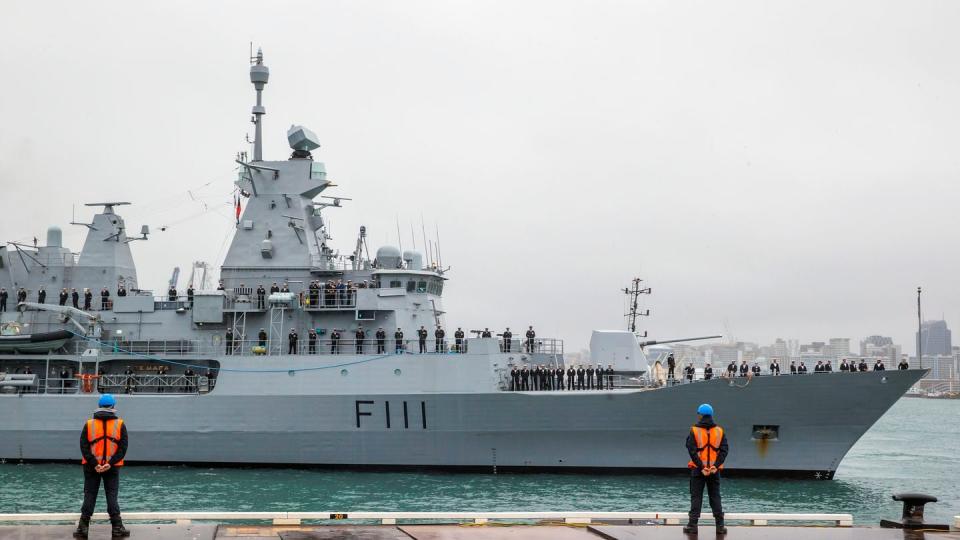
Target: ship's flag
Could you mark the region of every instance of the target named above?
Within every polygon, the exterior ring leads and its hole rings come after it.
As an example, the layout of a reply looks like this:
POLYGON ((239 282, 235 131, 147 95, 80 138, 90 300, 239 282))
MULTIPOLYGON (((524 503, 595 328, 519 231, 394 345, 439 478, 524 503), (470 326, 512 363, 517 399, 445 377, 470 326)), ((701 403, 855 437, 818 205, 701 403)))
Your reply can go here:
POLYGON ((239 224, 239 218, 241 214, 241 207, 240 198, 238 194, 236 197, 235 211, 236 209, 236 220, 238 226, 239 224))

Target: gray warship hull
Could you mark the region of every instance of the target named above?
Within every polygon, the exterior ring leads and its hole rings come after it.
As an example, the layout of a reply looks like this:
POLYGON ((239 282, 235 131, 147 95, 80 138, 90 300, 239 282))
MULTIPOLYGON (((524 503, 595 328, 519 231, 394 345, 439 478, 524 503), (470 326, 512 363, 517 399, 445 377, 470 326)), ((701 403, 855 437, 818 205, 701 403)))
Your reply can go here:
MULTIPOLYGON (((215 392, 205 395, 144 395, 120 397, 119 409, 131 431, 130 463, 248 464, 439 468, 482 470, 682 470, 687 466, 683 444, 696 404, 710 401, 718 411, 717 420, 725 427, 732 450, 727 465, 730 472, 831 478, 847 451, 896 400, 923 375, 923 370, 855 373, 842 373, 705 381, 653 389, 620 389, 587 391, 351 393, 309 393, 309 382, 293 395, 286 374, 267 376, 259 394, 229 391, 231 374, 223 374, 215 392), (775 438, 757 438, 759 427, 776 429, 775 438)), ((77 433, 95 401, 91 395, 27 395, 0 395, 0 415, 9 420, 0 429, 0 457, 8 460, 77 460, 77 433)), ((351 375, 361 379, 417 362, 405 355, 351 375)), ((339 373, 325 373, 315 378, 341 378, 339 373)), ((471 361, 460 355, 443 361, 471 361)))

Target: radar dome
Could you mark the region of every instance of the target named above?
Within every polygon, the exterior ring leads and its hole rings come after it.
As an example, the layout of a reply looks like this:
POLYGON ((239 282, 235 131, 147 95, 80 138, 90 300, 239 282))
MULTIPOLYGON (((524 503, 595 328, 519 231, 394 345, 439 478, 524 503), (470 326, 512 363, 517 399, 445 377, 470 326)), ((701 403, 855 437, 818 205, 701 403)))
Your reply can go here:
POLYGON ((48 247, 62 247, 62 230, 56 226, 52 226, 47 229, 47 243, 46 243, 48 247))
POLYGON ((407 264, 407 269, 418 270, 423 270, 422 256, 419 252, 413 251, 408 250, 403 252, 403 259, 407 264))
POLYGON ((392 269, 401 267, 401 254, 399 249, 393 246, 381 246, 376 253, 376 259, 377 265, 381 268, 392 269))

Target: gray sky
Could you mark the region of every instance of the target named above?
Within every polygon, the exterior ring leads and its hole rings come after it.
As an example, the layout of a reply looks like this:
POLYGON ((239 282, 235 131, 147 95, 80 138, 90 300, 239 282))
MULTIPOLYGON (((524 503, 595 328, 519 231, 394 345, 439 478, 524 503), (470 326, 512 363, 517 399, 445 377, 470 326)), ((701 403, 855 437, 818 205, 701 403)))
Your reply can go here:
POLYGON ((248 42, 262 45, 272 77, 265 93, 265 152, 267 159, 286 159, 285 130, 299 122, 318 133, 324 146, 314 154, 352 203, 330 213, 336 247, 350 251, 359 225, 367 225, 373 246, 395 241, 398 214, 405 250, 422 212, 429 230, 438 222, 444 263, 453 267, 445 293, 449 324, 468 328, 536 325, 540 335, 564 337, 569 351, 586 345, 592 328, 623 328, 621 288, 637 274, 654 287, 645 327, 658 339, 719 332, 744 340, 859 338, 876 333, 890 336, 913 352, 916 285, 924 285, 927 318, 945 316, 960 341, 960 189, 960 61, 960 4, 952 1, 766 2, 442 1, 350 2, 6 2, 0 20, 0 202, 0 235, 4 241, 41 238, 50 223, 64 227, 67 246, 80 250, 84 229, 68 226, 75 203, 78 221, 91 217, 81 203, 109 199, 133 201, 123 212, 131 230, 148 223, 154 231, 151 241, 133 243, 141 284, 161 289, 175 264, 186 270, 193 259, 219 264, 233 225, 230 206, 235 152, 243 150, 254 93, 248 79, 248 42))

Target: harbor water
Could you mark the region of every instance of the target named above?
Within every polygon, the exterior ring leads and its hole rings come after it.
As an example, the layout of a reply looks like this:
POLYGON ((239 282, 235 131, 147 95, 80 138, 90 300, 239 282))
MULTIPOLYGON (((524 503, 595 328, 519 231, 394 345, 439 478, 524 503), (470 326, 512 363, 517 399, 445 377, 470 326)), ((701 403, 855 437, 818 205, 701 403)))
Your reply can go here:
MULTIPOLYGON (((209 468, 178 466, 128 466, 122 471, 121 506, 127 511, 282 511, 291 510, 314 511, 547 511, 570 510, 618 511, 635 510, 686 511, 688 503, 687 484, 683 475, 477 474, 434 472, 361 472, 319 469, 209 468)), ((726 478, 723 487, 725 510, 748 512, 851 512, 859 525, 877 525, 880 518, 899 518, 900 505, 891 500, 892 493, 912 491, 936 495, 941 501, 927 506, 927 521, 949 523, 953 515, 960 515, 960 460, 956 456, 956 421, 960 416, 960 400, 903 398, 850 450, 832 481, 726 478)), ((78 464, 17 464, 8 462, 0 465, 0 512, 77 512, 81 503, 82 473, 78 464)), ((131 460, 136 456, 136 426, 131 426, 131 460)), ((677 441, 678 456, 683 456, 683 441, 677 441)), ((106 508, 101 494, 98 512, 106 508)))

